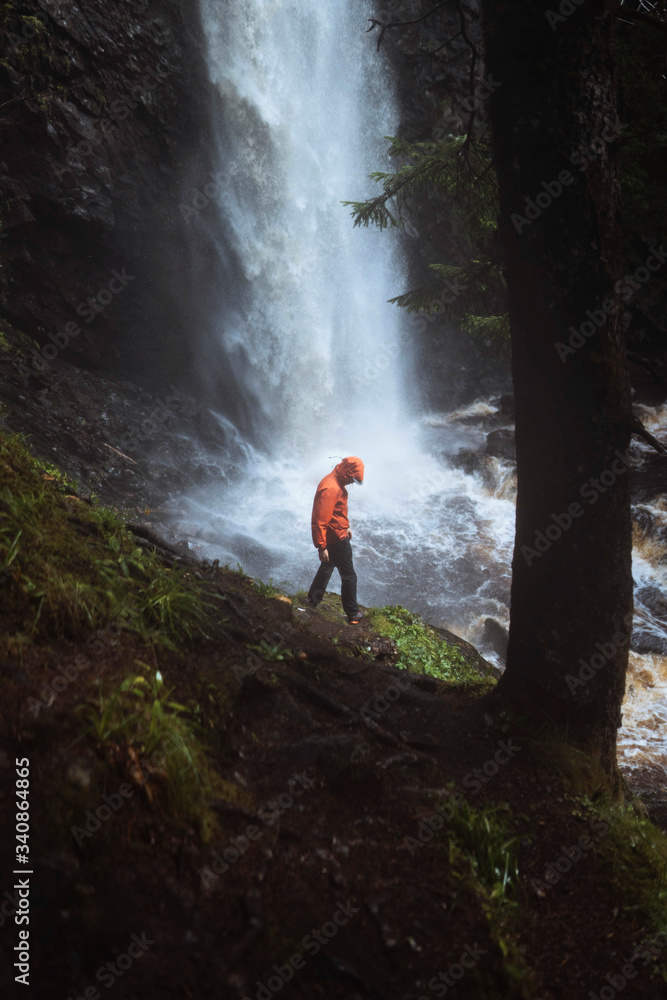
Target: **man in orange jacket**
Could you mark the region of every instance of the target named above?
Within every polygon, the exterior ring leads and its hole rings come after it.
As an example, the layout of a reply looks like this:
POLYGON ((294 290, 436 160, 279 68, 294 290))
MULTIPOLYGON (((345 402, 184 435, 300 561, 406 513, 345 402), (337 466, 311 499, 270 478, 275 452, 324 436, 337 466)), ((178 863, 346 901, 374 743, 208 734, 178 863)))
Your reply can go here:
POLYGON ((349 624, 358 624, 362 617, 357 602, 357 578, 353 564, 348 515, 347 494, 345 487, 353 482, 362 485, 364 476, 364 464, 358 457, 352 456, 343 459, 318 485, 314 501, 311 521, 313 542, 319 553, 320 566, 308 592, 310 607, 316 607, 324 596, 334 568, 338 569, 341 579, 341 600, 349 624))

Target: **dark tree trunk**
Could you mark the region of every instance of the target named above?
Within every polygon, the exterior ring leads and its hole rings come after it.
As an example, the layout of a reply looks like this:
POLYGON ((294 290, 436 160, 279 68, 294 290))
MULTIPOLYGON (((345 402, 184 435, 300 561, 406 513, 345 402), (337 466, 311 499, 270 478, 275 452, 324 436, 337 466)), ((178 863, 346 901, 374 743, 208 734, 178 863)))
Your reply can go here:
POLYGON ((487 70, 499 85, 488 102, 500 191, 500 225, 507 261, 516 417, 518 491, 507 670, 499 685, 497 697, 595 755, 612 780, 616 780, 616 738, 627 665, 632 603, 630 496, 627 462, 631 415, 619 297, 613 288, 621 273, 621 237, 619 227, 618 131, 613 54, 613 5, 607 0, 572 0, 570 16, 548 17, 559 5, 539 0, 484 0, 487 70))

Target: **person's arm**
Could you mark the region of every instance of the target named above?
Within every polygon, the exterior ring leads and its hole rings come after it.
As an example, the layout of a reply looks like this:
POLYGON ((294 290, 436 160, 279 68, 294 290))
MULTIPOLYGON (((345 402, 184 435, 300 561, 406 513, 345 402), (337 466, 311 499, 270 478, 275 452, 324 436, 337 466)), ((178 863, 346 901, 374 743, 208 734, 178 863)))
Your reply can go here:
MULTIPOLYGON (((311 522, 313 543, 318 550, 326 549, 327 542, 326 531, 328 525, 332 518, 337 498, 337 491, 329 486, 316 493, 314 501, 311 522)), ((328 561, 328 552, 327 559, 322 561, 328 561)))

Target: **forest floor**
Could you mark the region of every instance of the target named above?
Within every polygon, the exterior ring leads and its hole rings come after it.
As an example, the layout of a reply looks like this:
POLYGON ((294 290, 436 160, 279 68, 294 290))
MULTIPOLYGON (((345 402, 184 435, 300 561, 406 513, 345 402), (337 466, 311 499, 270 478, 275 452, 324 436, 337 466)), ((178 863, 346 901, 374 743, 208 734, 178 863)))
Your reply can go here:
POLYGON ((0 622, 0 803, 5 821, 0 848, 3 901, 0 917, 0 982, 7 1000, 24 995, 12 969, 19 928, 15 923, 14 760, 29 759, 31 995, 38 1000, 96 999, 112 989, 125 1000, 314 998, 396 1000, 441 997, 607 1000, 618 993, 650 1000, 662 995, 667 973, 667 904, 667 842, 634 802, 609 801, 594 767, 572 751, 526 738, 519 721, 499 715, 488 698, 495 681, 479 657, 468 654, 468 672, 448 681, 400 667, 402 653, 376 613, 349 627, 333 594, 315 611, 238 572, 178 556, 129 533, 113 516, 85 500, 11 441, 0 439, 0 553, 3 559, 0 622), (14 540, 20 515, 24 534, 14 540))

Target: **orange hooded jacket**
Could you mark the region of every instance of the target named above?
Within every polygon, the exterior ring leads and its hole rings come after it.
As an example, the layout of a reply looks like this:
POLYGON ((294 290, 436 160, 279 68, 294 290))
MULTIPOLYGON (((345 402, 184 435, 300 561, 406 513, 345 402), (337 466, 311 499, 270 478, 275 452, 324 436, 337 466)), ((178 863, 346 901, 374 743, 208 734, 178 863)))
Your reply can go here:
POLYGON ((365 465, 358 457, 352 456, 343 459, 318 485, 314 500, 311 523, 313 543, 317 549, 321 549, 332 543, 346 538, 349 526, 347 501, 348 495, 345 486, 357 479, 363 482, 365 465))

